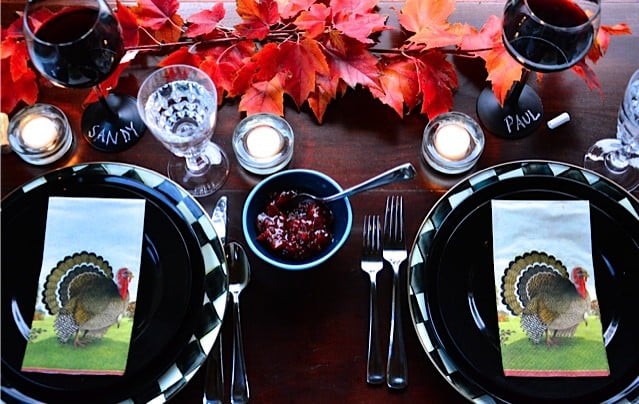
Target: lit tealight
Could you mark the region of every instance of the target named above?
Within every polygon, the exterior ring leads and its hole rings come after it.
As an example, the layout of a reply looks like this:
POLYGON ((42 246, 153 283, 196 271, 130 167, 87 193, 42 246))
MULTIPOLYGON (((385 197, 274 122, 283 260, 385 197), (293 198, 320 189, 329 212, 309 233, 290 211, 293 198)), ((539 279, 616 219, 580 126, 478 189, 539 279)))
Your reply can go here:
POLYGON ((292 160, 294 145, 294 134, 288 122, 281 117, 270 113, 259 113, 245 117, 235 128, 232 141, 235 154, 240 165, 248 171, 255 174, 264 175, 273 173, 285 167, 292 160))
POLYGON ((249 130, 245 136, 246 150, 252 156, 257 159, 268 159, 274 157, 282 150, 283 144, 283 139, 281 134, 273 127, 266 125, 259 125, 249 130))
POLYGON ((22 128, 21 133, 23 144, 28 147, 35 150, 44 150, 51 146, 59 136, 59 129, 57 124, 51 119, 45 116, 36 116, 27 121, 22 128))
POLYGON ((441 114, 430 120, 424 131, 421 150, 421 155, 425 162, 437 171, 447 174, 458 174, 469 170, 475 165, 483 150, 485 141, 483 132, 479 125, 468 115, 455 111, 441 114))
POLYGON ((463 126, 452 123, 440 126, 434 135, 434 146, 442 157, 455 161, 460 160, 467 156, 471 142, 471 137, 469 132, 463 126))
POLYGON ((31 164, 40 165, 50 164, 62 157, 71 147, 73 140, 71 130, 65 114, 57 107, 46 104, 36 104, 19 111, 10 121, 8 131, 9 143, 13 151, 25 161, 31 164))

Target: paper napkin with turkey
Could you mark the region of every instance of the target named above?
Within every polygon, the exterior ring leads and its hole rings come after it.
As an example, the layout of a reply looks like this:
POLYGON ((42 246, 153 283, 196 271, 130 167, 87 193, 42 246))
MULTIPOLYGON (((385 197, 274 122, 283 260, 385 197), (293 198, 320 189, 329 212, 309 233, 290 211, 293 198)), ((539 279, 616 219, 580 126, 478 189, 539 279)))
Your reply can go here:
POLYGON ((129 350, 138 285, 144 223, 145 201, 140 199, 84 198, 50 197, 48 205, 43 257, 33 319, 22 367, 22 371, 53 373, 122 375, 125 371, 129 350))
POLYGON ((589 201, 562 201, 492 200, 494 270, 497 295, 498 322, 503 369, 506 376, 570 377, 607 376, 609 371, 596 295, 592 255, 589 201))

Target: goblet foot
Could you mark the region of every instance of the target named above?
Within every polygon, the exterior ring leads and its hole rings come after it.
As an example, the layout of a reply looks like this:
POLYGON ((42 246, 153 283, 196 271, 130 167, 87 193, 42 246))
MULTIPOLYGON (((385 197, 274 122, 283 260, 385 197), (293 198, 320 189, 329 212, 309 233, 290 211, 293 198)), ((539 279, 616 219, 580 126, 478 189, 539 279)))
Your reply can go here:
POLYGON ((146 127, 139 115, 135 98, 125 95, 109 94, 106 98, 102 98, 99 102, 88 105, 82 116, 81 127, 82 133, 91 146, 99 150, 109 152, 118 152, 133 146, 145 132, 146 127))
POLYGON ((229 171, 229 162, 225 152, 213 143, 209 142, 203 156, 210 162, 205 167, 196 172, 193 171, 188 167, 186 159, 172 155, 167 166, 167 171, 169 178, 176 182, 192 195, 196 197, 204 197, 212 194, 222 187, 228 177, 229 171))
POLYGON ((534 90, 525 84, 518 99, 507 99, 502 108, 491 88, 487 87, 481 92, 476 105, 477 114, 481 123, 492 133, 501 137, 514 139, 523 137, 528 135, 535 131, 541 124, 543 116, 543 108, 541 100, 534 90))
POLYGON ((634 154, 629 156, 624 156, 621 152, 624 146, 618 139, 602 139, 595 143, 587 152, 584 159, 584 167, 600 174, 610 179, 629 191, 632 191, 639 187, 639 155, 634 154))

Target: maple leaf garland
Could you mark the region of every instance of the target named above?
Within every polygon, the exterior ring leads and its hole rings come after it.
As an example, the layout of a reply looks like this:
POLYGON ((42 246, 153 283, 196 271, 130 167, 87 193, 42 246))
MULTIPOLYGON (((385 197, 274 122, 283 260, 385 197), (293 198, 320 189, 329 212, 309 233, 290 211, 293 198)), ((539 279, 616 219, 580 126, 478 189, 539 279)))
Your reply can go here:
MULTIPOLYGON (((164 56, 157 66, 182 63, 199 67, 211 76, 217 87, 220 102, 225 98, 239 98, 239 110, 247 113, 268 112, 283 115, 285 94, 300 108, 306 103, 321 124, 329 103, 350 88, 362 87, 401 116, 421 105, 420 112, 430 118, 452 109, 457 80, 456 71, 447 58, 450 53, 485 59, 489 80, 502 103, 510 87, 519 77, 522 68, 506 52, 501 41, 501 19, 491 15, 480 30, 464 23, 450 23, 448 19, 455 9, 455 0, 406 0, 398 15, 400 28, 386 26, 388 16, 378 13, 378 0, 236 0, 236 11, 242 21, 230 29, 222 24, 225 14, 224 5, 219 2, 184 19, 178 14, 179 0, 138 0, 137 5, 128 7, 117 1, 115 14, 122 26, 125 46, 132 50, 153 52, 164 56), (397 48, 384 50, 375 48, 375 35, 391 28, 407 32, 407 40, 397 48)), ((32 104, 37 101, 38 90, 36 74, 26 62, 26 47, 22 34, 21 18, 2 31, 2 79, 15 82, 15 91, 2 93, 2 111, 9 113, 21 102, 32 104)), ((627 35, 631 32, 625 23, 610 27, 602 26, 587 59, 594 63, 605 54, 611 35, 627 35)), ((601 88, 593 71, 583 60, 573 68, 592 90, 601 88)), ((101 87, 103 91, 123 84, 120 78, 129 62, 125 62, 101 87)), ((96 99, 92 91, 84 102, 96 99)))

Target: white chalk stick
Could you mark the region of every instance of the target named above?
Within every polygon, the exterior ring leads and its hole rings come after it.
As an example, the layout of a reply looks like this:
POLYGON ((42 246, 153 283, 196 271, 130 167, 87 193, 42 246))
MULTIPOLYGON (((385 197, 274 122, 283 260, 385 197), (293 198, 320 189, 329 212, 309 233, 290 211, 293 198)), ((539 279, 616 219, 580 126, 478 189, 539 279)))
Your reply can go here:
POLYGON ((564 112, 547 122, 547 124, 548 128, 553 129, 554 129, 570 121, 570 115, 566 112, 564 112))

